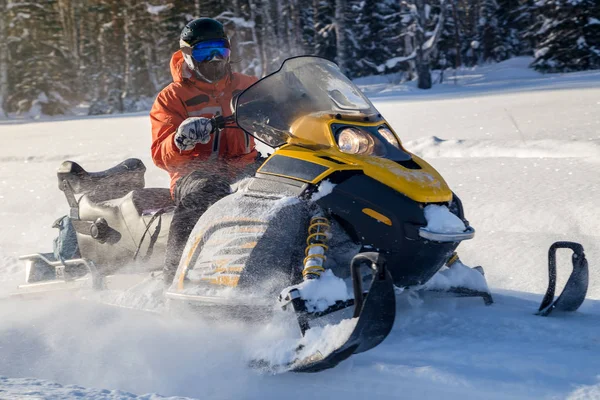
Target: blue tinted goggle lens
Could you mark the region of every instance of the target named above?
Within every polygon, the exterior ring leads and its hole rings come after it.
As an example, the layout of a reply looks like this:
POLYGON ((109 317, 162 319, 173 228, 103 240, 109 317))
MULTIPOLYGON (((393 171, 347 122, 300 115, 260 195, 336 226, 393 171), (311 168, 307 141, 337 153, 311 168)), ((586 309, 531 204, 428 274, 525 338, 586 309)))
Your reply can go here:
POLYGON ((225 59, 229 58, 231 52, 228 46, 227 41, 223 40, 216 40, 210 41, 201 42, 195 45, 192 49, 192 56, 196 62, 202 62, 209 61, 215 58, 225 59))

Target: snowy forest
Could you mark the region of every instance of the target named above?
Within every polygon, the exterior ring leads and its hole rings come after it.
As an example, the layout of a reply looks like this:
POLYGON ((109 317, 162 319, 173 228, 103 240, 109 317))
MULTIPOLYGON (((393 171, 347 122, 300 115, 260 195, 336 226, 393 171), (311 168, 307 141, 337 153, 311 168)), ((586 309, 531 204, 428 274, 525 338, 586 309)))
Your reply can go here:
POLYGON ((261 77, 277 68, 286 57, 304 54, 318 55, 333 60, 351 78, 392 73, 396 82, 418 79, 418 88, 427 89, 433 85, 431 70, 466 67, 501 61, 516 56, 533 55, 531 67, 549 73, 600 68, 600 0, 229 0, 40 0, 34 1, 0 0, 0 117, 9 115, 53 115, 69 113, 77 104, 88 104, 90 114, 99 114, 147 109, 156 93, 171 81, 169 62, 172 53, 178 49, 179 34, 186 23, 199 16, 214 17, 224 24, 232 42, 232 61, 236 71, 261 77))

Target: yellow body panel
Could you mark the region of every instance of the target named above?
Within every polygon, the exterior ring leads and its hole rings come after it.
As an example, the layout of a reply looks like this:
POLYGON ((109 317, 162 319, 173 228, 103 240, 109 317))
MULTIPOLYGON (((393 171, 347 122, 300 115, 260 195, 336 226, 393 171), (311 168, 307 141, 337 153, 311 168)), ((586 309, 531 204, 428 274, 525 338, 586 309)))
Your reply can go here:
POLYGON ((290 130, 292 134, 288 144, 277 150, 274 154, 308 161, 328 167, 326 171, 308 183, 315 184, 321 181, 334 172, 346 170, 362 170, 364 174, 394 189, 415 201, 422 203, 438 203, 451 201, 452 193, 447 184, 442 177, 436 170, 423 160, 404 149, 421 168, 417 170, 406 168, 394 161, 379 157, 362 155, 354 155, 341 152, 335 143, 335 139, 331 128, 331 124, 340 124, 369 127, 384 125, 386 121, 366 122, 350 121, 333 119, 329 116, 314 117, 306 116, 298 119, 292 126, 290 130), (328 157, 346 164, 339 164, 320 157, 328 157))

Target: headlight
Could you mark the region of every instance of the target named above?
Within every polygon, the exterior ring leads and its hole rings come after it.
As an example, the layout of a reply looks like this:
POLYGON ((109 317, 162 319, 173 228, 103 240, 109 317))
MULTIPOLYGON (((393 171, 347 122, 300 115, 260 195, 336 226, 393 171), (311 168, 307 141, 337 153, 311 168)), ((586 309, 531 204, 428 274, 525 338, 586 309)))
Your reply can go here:
POLYGON ((378 129, 378 133, 389 143, 393 146, 399 149, 401 149, 400 143, 398 139, 394 133, 389 129, 386 127, 381 127, 378 129))
POLYGON ((341 130, 338 135, 338 145, 341 151, 350 154, 371 154, 373 150, 373 145, 374 143, 372 137, 358 128, 348 127, 341 130))

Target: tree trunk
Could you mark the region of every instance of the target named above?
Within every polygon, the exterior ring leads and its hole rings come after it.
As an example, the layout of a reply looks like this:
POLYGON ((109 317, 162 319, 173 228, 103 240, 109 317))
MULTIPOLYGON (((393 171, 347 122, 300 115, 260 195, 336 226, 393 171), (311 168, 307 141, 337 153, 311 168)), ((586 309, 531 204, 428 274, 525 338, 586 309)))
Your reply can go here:
POLYGON ((426 40, 425 34, 426 24, 425 7, 424 0, 416 0, 415 4, 417 11, 418 26, 415 33, 415 37, 417 45, 416 58, 416 65, 418 77, 418 89, 430 89, 432 86, 430 67, 428 55, 423 47, 426 40))
MULTIPOLYGON (((405 52, 405 56, 408 56, 412 54, 414 50, 414 36, 407 33, 404 37, 405 52)), ((416 68, 414 59, 408 60, 408 68, 406 72, 406 79, 411 80, 415 79, 415 72, 416 68)))
POLYGON ((347 72, 347 42, 346 31, 345 18, 346 0, 336 0, 335 17, 336 41, 337 61, 338 65, 343 73, 346 74, 347 72))
POLYGON ((455 70, 462 65, 462 61, 460 44, 459 25, 460 23, 458 19, 456 7, 456 0, 452 0, 452 6, 453 16, 455 27, 455 33, 454 31, 455 39, 455 49, 456 53, 455 62, 455 70))
MULTIPOLYGON (((417 61, 418 85, 417 85, 419 89, 430 89, 432 86, 432 81, 429 62, 422 59, 421 62, 417 61)), ((418 54, 423 52, 419 50, 417 53, 418 54)), ((417 60, 419 57, 417 54, 417 60)))
MULTIPOLYGON (((2 12, 0 15, 0 116, 8 117, 4 109, 4 102, 8 96, 8 53, 6 20, 7 12, 2 12)), ((0 10, 6 10, 7 8, 6 0, 0 0, 0 10)))
POLYGON ((277 49, 273 18, 272 15, 271 0, 262 1, 261 13, 263 23, 262 30, 262 38, 263 64, 263 73, 268 73, 270 70, 271 63, 278 61, 274 60, 276 53, 273 49, 277 49))
POLYGON ((123 90, 123 96, 128 96, 131 89, 131 49, 130 14, 130 5, 129 1, 126 1, 123 8, 123 29, 124 51, 124 60, 125 58, 124 67, 123 90))
MULTIPOLYGON (((255 58, 257 64, 255 68, 255 73, 258 77, 262 77, 263 73, 267 70, 263 69, 264 65, 263 52, 261 51, 264 46, 260 46, 260 45, 256 31, 256 23, 251 29, 251 33, 254 44, 253 49, 254 47, 255 58)), ((256 22, 255 7, 251 0, 249 2, 249 10, 250 20, 256 22)))
POLYGON ((290 28, 288 32, 288 43, 293 44, 293 54, 302 54, 301 47, 302 39, 301 35, 302 29, 301 30, 300 11, 296 0, 290 0, 288 4, 290 16, 289 17, 289 22, 290 28))
POLYGON ((431 36, 427 37, 425 34, 427 19, 424 0, 416 0, 415 4, 417 11, 418 26, 415 34, 417 45, 416 59, 418 78, 418 88, 423 89, 430 89, 432 86, 432 82, 430 68, 430 55, 436 47, 442 33, 445 20, 445 1, 440 1, 440 12, 436 26, 431 36))

